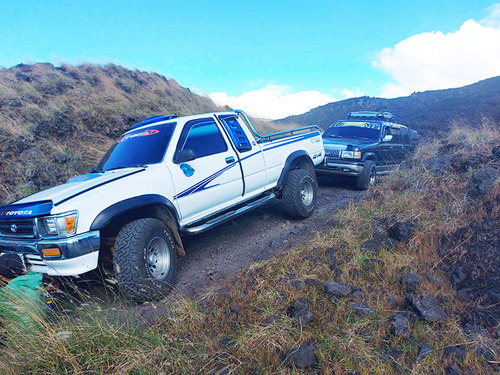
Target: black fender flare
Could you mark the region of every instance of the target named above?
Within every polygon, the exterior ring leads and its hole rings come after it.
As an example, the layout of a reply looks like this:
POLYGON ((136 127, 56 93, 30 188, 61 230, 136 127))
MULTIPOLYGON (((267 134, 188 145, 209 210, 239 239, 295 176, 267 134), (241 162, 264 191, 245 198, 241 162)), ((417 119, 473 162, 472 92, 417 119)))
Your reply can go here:
POLYGON ((166 198, 160 195, 154 194, 147 194, 123 200, 108 207, 99 213, 91 224, 90 231, 101 230, 113 224, 118 224, 122 226, 128 222, 139 218, 152 217, 162 220, 171 231, 174 237, 176 245, 176 250, 179 255, 185 255, 181 239, 179 233, 179 218, 174 205, 166 198))
POLYGON ((299 150, 295 151, 288 156, 286 160, 282 171, 277 183, 277 186, 283 186, 287 182, 290 170, 294 169, 298 166, 304 169, 308 169, 314 173, 314 165, 310 156, 305 150, 299 150))
POLYGON ((377 159, 376 154, 372 152, 368 152, 363 155, 362 160, 363 162, 367 160, 373 160, 376 164, 377 159))

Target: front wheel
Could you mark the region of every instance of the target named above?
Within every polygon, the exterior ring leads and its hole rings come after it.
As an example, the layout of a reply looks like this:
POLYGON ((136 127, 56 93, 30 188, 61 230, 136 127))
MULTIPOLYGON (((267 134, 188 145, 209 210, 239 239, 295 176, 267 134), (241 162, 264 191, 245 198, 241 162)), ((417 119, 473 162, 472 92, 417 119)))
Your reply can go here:
POLYGON ((375 164, 372 160, 367 160, 365 163, 363 170, 361 174, 361 175, 356 178, 356 188, 359 190, 363 190, 367 189, 368 186, 373 185, 375 184, 376 180, 376 169, 375 164))
POLYGON ((285 209, 292 217, 299 218, 305 218, 311 215, 315 207, 317 196, 317 183, 314 175, 309 170, 303 169, 290 170, 287 183, 284 185, 282 195, 282 202, 285 209))
POLYGON ((165 296, 170 290, 176 274, 177 260, 173 235, 164 223, 158 219, 148 218, 133 221, 125 225, 120 231, 116 239, 113 258, 115 277, 125 298, 138 302, 157 300, 165 296))

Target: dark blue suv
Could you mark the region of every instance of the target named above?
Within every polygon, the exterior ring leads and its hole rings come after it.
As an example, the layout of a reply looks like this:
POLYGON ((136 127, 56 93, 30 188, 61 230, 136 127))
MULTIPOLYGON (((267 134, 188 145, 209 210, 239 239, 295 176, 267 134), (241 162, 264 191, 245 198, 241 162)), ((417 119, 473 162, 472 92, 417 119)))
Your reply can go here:
POLYGON ((392 114, 388 112, 373 112, 362 111, 358 112, 350 112, 347 120, 336 121, 322 134, 325 151, 325 160, 314 168, 317 174, 346 176, 354 179, 356 188, 362 190, 375 183, 376 176, 384 174, 396 168, 414 148, 418 139, 418 133, 414 131, 409 131, 408 127, 396 123, 392 114))

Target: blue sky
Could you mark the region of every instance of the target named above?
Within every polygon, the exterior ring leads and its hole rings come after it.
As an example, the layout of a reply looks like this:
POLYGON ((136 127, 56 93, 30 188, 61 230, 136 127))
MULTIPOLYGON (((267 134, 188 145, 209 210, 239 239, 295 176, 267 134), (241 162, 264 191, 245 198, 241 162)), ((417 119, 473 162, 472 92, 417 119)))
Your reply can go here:
POLYGON ((47 62, 76 64, 85 62, 104 63, 112 62, 131 68, 157 72, 174 78, 182 85, 211 96, 217 102, 240 107, 260 117, 275 118, 294 113, 300 113, 330 101, 361 95, 391 97, 407 95, 414 91, 455 87, 500 74, 500 2, 484 0, 397 1, 389 0, 367 1, 358 0, 342 1, 311 0, 307 1, 211 1, 207 0, 149 1, 51 1, 17 1, 2 1, 0 16, 0 66, 8 68, 19 63, 47 62))

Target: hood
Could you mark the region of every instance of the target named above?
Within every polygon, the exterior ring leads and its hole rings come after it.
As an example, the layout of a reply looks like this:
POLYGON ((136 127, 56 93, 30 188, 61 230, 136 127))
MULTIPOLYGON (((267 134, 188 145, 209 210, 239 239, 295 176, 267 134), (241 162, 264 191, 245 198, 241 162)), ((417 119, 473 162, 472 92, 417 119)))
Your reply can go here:
POLYGON ((11 205, 18 205, 35 202, 46 201, 52 201, 57 207, 57 205, 95 188, 122 178, 144 171, 145 167, 132 167, 100 173, 93 173, 72 177, 64 184, 39 192, 15 202, 11 205))
POLYGON ((324 146, 325 148, 341 150, 346 150, 348 146, 359 147, 364 147, 378 143, 373 140, 361 138, 336 138, 324 137, 323 140, 324 146))

